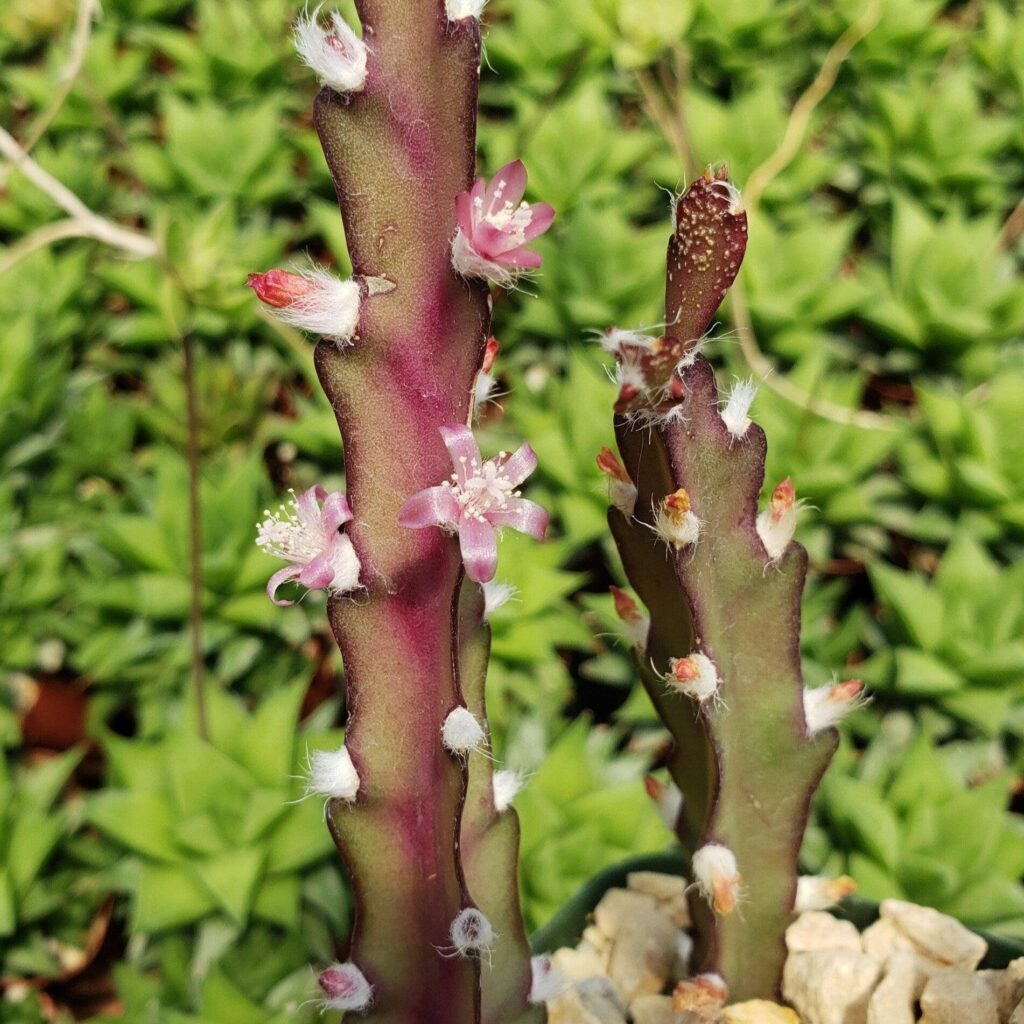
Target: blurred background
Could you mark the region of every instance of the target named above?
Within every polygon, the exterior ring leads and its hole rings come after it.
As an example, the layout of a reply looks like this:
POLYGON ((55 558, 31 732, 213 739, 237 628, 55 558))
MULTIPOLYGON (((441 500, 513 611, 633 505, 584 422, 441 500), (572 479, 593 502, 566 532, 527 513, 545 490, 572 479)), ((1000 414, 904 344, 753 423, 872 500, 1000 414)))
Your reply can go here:
MULTIPOLYGON (((844 725, 844 743, 817 799, 804 853, 806 871, 852 874, 865 897, 906 896, 1002 934, 1024 936, 1022 745, 1024 722, 1024 293, 1018 273, 1024 250, 1024 16, 1010 0, 827 0, 492 0, 485 13, 480 172, 522 155, 530 171, 530 194, 558 207, 540 274, 495 307, 502 395, 485 413, 485 451, 529 438, 541 457, 530 495, 554 511, 553 538, 542 546, 507 535, 498 576, 520 591, 496 616, 489 701, 500 759, 533 775, 522 796, 522 881, 528 925, 537 927, 600 866, 671 842, 643 788, 666 740, 632 672, 606 590, 621 574, 603 523, 607 497, 593 457, 611 438, 612 385, 593 330, 659 323, 671 197, 708 162, 727 161, 750 210, 750 251, 710 347, 722 383, 750 376, 763 382, 752 413, 769 434, 768 485, 789 474, 809 506, 797 535, 811 554, 802 648, 809 685, 859 676, 875 698, 844 725)), ((309 114, 315 83, 288 43, 295 0, 103 0, 2 0, 0 26, 0 300, 0 1019, 17 1023, 92 1017, 179 1024, 267 1024, 312 1015, 310 963, 328 960, 348 929, 349 899, 316 800, 297 802, 306 752, 340 742, 340 667, 317 594, 284 611, 271 606, 262 590, 275 565, 254 547, 256 518, 289 487, 344 484, 336 424, 313 378, 310 341, 262 317, 245 275, 307 255, 348 273, 343 231, 309 114), (108 225, 53 202, 55 178, 108 225), (198 738, 195 686, 206 688, 210 741, 198 738), (201 586, 193 592, 189 543, 200 536, 201 586), (35 163, 14 170, 12 136, 35 163)))

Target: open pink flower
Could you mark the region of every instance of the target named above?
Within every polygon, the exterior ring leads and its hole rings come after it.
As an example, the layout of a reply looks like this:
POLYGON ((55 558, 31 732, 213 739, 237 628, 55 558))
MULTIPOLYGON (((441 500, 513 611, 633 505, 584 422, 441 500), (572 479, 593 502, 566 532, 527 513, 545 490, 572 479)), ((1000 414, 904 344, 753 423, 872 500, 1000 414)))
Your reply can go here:
POLYGON ((292 563, 272 575, 267 586, 268 597, 278 606, 289 606, 293 601, 276 599, 276 592, 283 583, 296 578, 307 589, 324 589, 336 594, 358 589, 360 564, 350 539, 339 530, 353 518, 346 496, 339 492, 327 493, 321 486, 315 485, 296 498, 293 491, 290 503, 280 507, 277 513, 265 512, 266 518, 258 525, 257 546, 269 554, 292 563))
POLYGON ((540 267, 542 261, 538 254, 526 248, 526 244, 547 230, 556 214, 552 206, 544 203, 530 204, 522 200, 527 181, 527 172, 522 162, 517 160, 500 169, 490 182, 478 178, 471 189, 456 196, 457 231, 453 244, 452 262, 455 269, 464 276, 481 278, 502 285, 510 284, 521 271, 540 267))
POLYGON ((513 454, 502 452, 485 462, 471 431, 463 425, 441 426, 440 431, 455 470, 449 481, 422 490, 407 500, 400 511, 399 520, 402 525, 416 529, 435 526, 457 533, 467 575, 476 582, 485 583, 494 578, 497 562, 496 528, 506 526, 540 539, 544 537, 548 521, 548 512, 537 503, 521 498, 517 488, 536 467, 537 456, 529 444, 524 444, 513 454))

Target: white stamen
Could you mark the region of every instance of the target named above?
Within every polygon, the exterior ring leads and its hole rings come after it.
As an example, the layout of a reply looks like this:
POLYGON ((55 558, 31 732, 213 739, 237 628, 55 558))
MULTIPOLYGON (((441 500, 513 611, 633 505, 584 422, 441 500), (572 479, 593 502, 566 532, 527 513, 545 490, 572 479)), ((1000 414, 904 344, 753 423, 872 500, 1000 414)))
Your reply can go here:
POLYGON ((464 756, 470 752, 482 750, 486 744, 486 735, 481 725, 475 717, 467 708, 460 706, 452 710, 445 720, 442 729, 442 741, 445 748, 453 754, 464 756))
POLYGON ((495 808, 498 813, 503 813, 510 807, 513 799, 522 789, 526 781, 524 776, 519 771, 504 769, 494 771, 492 778, 492 789, 495 808))
POLYGON ((507 508, 509 498, 520 497, 512 482, 505 474, 505 465, 509 458, 508 453, 500 452, 497 456, 480 464, 475 459, 467 466, 463 467, 465 475, 461 484, 458 474, 453 474, 452 479, 442 484, 450 489, 461 507, 463 516, 485 522, 489 513, 507 508))
POLYGON ((508 288, 513 286, 521 272, 518 268, 501 265, 479 255, 459 228, 452 243, 452 266, 462 277, 481 279, 499 287, 508 288))
POLYGON ((531 986, 528 999, 531 1004, 538 1005, 556 997, 566 990, 569 982, 552 963, 550 957, 546 955, 538 955, 531 958, 531 986))
POLYGON ((731 182, 726 180, 715 180, 710 186, 712 190, 717 190, 722 193, 729 203, 729 213, 734 216, 743 213, 744 211, 740 190, 731 182))
POLYGON ((445 6, 447 18, 451 21, 456 21, 471 17, 479 19, 486 4, 486 0, 446 0, 445 6))
POLYGON ((727 915, 733 911, 740 897, 741 880, 735 856, 729 848, 721 844, 711 843, 703 846, 694 853, 692 863, 696 884, 700 893, 719 915, 727 915))
POLYGON ((316 73, 323 84, 341 93, 361 91, 366 81, 367 46, 348 25, 336 10, 330 13, 331 28, 326 30, 320 23, 319 16, 322 4, 311 13, 306 12, 299 16, 294 27, 293 39, 300 58, 316 73))
POLYGON ((494 612, 513 598, 519 589, 512 584, 492 580, 481 585, 483 590, 485 605, 483 617, 485 622, 489 621, 494 612))
POLYGON ((313 751, 310 760, 310 775, 307 785, 307 793, 323 795, 329 798, 351 801, 356 798, 360 783, 359 777, 346 746, 342 745, 337 751, 313 751))
POLYGON ((483 913, 475 908, 465 908, 456 915, 450 927, 450 938, 456 952, 461 957, 477 956, 489 952, 496 937, 491 924, 483 913))
POLYGON ((744 436, 751 423, 748 414, 753 401, 757 393, 757 387, 751 378, 744 381, 736 381, 729 395, 725 406, 721 413, 722 418, 731 435, 737 439, 744 436))
POLYGON ((366 1010, 372 1003, 373 988, 359 968, 351 962, 333 964, 320 974, 318 982, 325 995, 321 1005, 325 1009, 359 1012, 366 1010))

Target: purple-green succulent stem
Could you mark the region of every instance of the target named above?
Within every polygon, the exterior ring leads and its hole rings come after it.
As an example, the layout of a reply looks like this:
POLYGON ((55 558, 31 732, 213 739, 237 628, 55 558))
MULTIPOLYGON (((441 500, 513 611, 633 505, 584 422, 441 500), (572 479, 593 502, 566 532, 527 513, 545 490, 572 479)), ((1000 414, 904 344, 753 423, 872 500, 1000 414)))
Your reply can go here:
POLYGON ((454 196, 471 185, 475 161, 475 117, 480 41, 475 20, 447 23, 441 1, 366 0, 357 5, 370 51, 364 90, 343 96, 324 88, 315 101, 314 120, 338 193, 355 275, 391 281, 393 291, 365 296, 354 345, 342 351, 325 341, 316 348, 316 369, 337 417, 345 445, 347 492, 356 517, 348 530, 361 561, 364 594, 332 598, 328 612, 345 661, 348 715, 346 743, 361 780, 356 804, 330 803, 330 827, 354 881, 356 916, 349 955, 375 987, 368 1018, 380 1024, 472 1024, 480 1020, 479 961, 454 955, 448 930, 458 910, 471 904, 459 857, 459 827, 466 782, 465 764, 441 746, 441 724, 461 699, 455 650, 457 597, 463 569, 455 542, 437 530, 407 530, 398 525, 399 508, 412 493, 449 477, 450 463, 437 428, 468 420, 471 392, 490 324, 487 290, 456 277, 450 266, 450 243, 455 229, 454 196))

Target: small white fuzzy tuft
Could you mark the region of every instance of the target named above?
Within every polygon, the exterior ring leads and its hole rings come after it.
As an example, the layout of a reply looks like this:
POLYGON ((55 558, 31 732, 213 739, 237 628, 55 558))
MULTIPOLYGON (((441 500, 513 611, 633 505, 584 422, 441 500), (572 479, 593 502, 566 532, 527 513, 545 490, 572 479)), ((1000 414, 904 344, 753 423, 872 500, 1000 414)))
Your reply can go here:
POLYGON ((648 335, 641 331, 624 329, 614 327, 608 329, 601 334, 600 343, 604 350, 617 356, 622 354, 624 349, 629 349, 649 352, 653 350, 657 344, 659 339, 648 335))
POLYGON ((783 555, 793 538, 803 503, 796 501, 793 486, 788 478, 779 483, 774 490, 767 506, 759 513, 756 523, 757 532, 771 560, 775 561, 783 555))
POLYGON ((748 414, 753 401, 757 393, 757 387, 749 377, 746 381, 736 381, 729 395, 724 408, 721 413, 721 417, 733 438, 738 439, 743 437, 750 425, 751 421, 748 414))
POLYGON ((349 802, 356 798, 360 784, 360 779, 346 746, 342 745, 337 751, 314 751, 310 758, 310 768, 306 792, 349 802))
POLYGON ((518 588, 511 584, 492 580, 482 585, 485 604, 483 618, 485 622, 489 621, 493 613, 514 597, 518 592, 518 588))
POLYGON ((482 407, 490 401, 493 392, 497 384, 497 378, 489 372, 481 371, 477 374, 474 388, 473 405, 473 416, 475 420, 479 417, 482 407))
POLYGON ((703 846, 694 853, 692 863, 696 886, 701 894, 718 914, 726 915, 732 912, 739 901, 742 881, 734 854, 728 847, 717 843, 711 843, 703 846))
POLYGON ((644 780, 647 793, 654 803, 661 819, 667 828, 674 833, 684 802, 684 798, 680 789, 671 781, 665 783, 651 775, 647 775, 644 780))
POLYGON ((330 14, 330 28, 322 27, 319 17, 321 5, 311 13, 305 11, 296 21, 293 34, 294 43, 301 60, 315 72, 323 84, 341 93, 361 91, 366 81, 367 47, 336 10, 330 14))
POLYGON ((696 943, 687 931, 681 930, 677 934, 675 954, 674 972, 677 977, 690 975, 690 962, 696 943))
POLYGON ((677 550, 697 542, 700 531, 700 521, 690 507, 688 495, 685 490, 681 489, 668 496, 657 506, 654 528, 656 532, 664 541, 677 550))
POLYGON ((685 658, 679 659, 671 659, 669 663, 669 674, 664 678, 676 690, 702 702, 714 697, 718 692, 720 681, 716 666, 707 656, 699 652, 694 652, 685 658))
POLYGON ((289 304, 280 308, 270 308, 271 314, 284 322, 303 330, 335 340, 340 348, 350 343, 357 328, 361 304, 360 286, 353 280, 342 280, 315 265, 298 270, 299 274, 316 285, 311 291, 297 298, 289 304))
POLYGON ((451 21, 456 21, 468 18, 474 18, 479 19, 486 4, 487 0, 445 0, 446 17, 451 21))
POLYGON ((372 1002, 373 988, 361 970, 352 962, 332 964, 319 974, 318 983, 325 996, 321 1003, 323 1009, 360 1012, 368 1009, 372 1002))
POLYGON ((456 953, 462 957, 478 956, 489 952, 496 937, 490 922, 482 912, 475 908, 465 908, 458 913, 452 922, 450 929, 450 938, 456 953))
POLYGON ((514 770, 502 769, 494 772, 492 778, 492 789, 495 808, 498 813, 503 813, 509 808, 516 795, 522 790, 526 780, 523 774, 514 770))
POLYGON ((556 997, 566 990, 569 982, 565 977, 553 964, 550 957, 546 955, 538 955, 531 958, 531 986, 528 999, 531 1004, 538 1005, 556 997))
POLYGON ((467 708, 460 706, 452 710, 445 720, 442 729, 442 739, 444 747, 450 752, 457 755, 466 755, 470 752, 480 750, 486 745, 486 733, 476 718, 467 708))
POLYGON ((852 680, 829 686, 814 688, 805 688, 803 695, 803 705, 808 734, 813 736, 826 729, 833 728, 853 709, 862 706, 867 702, 862 683, 858 680, 852 680))
POLYGON ((833 879, 817 876, 802 876, 798 878, 795 906, 795 912, 800 913, 811 911, 823 911, 835 906, 847 896, 856 891, 858 885, 848 876, 843 876, 833 879))
POLYGON ((734 216, 745 212, 740 191, 731 181, 718 179, 711 183, 711 189, 719 191, 729 203, 729 213, 734 216))

